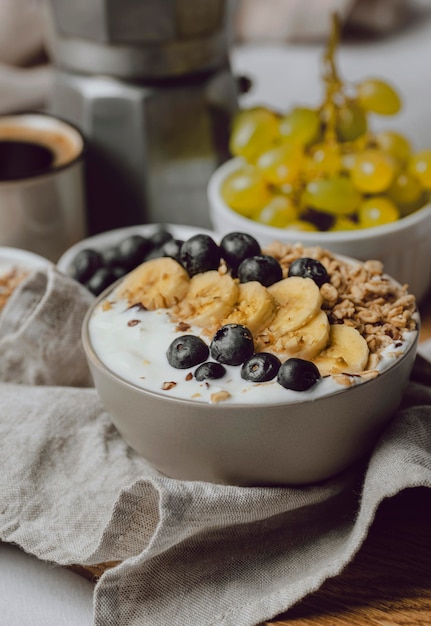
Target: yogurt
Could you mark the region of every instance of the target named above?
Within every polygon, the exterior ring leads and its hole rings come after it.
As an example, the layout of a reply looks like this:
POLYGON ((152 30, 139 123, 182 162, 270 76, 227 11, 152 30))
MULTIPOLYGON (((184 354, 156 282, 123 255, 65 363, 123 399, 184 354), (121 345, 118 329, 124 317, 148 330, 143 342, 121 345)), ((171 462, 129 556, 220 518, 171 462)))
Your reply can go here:
MULTIPOLYGON (((168 362, 166 354, 169 346, 174 339, 184 334, 170 318, 170 312, 165 309, 148 311, 136 306, 132 307, 125 300, 113 298, 111 294, 96 307, 89 321, 89 333, 93 349, 101 361, 113 372, 124 380, 145 390, 172 397, 206 403, 218 402, 222 398, 224 404, 262 404, 294 402, 313 399, 345 390, 346 386, 335 377, 324 377, 306 392, 297 392, 283 388, 276 380, 263 383, 254 383, 243 380, 240 374, 241 366, 226 366, 227 373, 222 379, 200 382, 192 375, 197 366, 186 370, 173 368, 168 362)), ((418 331, 404 331, 402 341, 397 341, 385 347, 376 368, 380 373, 391 366, 414 342, 418 331)), ((186 331, 202 337, 209 345, 210 339, 202 335, 202 329, 192 326, 186 331)), ((362 377, 351 377, 351 384, 362 384, 362 377)))

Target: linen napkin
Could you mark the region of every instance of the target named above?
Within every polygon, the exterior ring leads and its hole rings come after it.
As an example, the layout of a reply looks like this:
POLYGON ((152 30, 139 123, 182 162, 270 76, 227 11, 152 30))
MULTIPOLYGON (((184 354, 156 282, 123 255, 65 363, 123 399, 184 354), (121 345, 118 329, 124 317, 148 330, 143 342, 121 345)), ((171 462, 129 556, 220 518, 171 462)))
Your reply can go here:
MULTIPOLYGON (((2 363, 0 389, 0 540, 18 544, 25 551, 56 565, 111 563, 94 588, 94 626, 252 626, 278 615, 343 569, 360 547, 381 501, 408 487, 431 486, 431 386, 411 381, 399 411, 367 460, 332 480, 301 488, 244 488, 169 479, 155 471, 123 442, 102 406, 94 388, 88 387, 88 372, 80 341, 80 324, 92 297, 78 284, 53 269, 34 273, 16 290, 0 316, 0 351, 2 363), (19 356, 19 366, 14 362, 12 347, 19 356)), ((423 345, 423 355, 431 355, 431 342, 423 345)), ((419 374, 425 371, 419 362, 419 374)))

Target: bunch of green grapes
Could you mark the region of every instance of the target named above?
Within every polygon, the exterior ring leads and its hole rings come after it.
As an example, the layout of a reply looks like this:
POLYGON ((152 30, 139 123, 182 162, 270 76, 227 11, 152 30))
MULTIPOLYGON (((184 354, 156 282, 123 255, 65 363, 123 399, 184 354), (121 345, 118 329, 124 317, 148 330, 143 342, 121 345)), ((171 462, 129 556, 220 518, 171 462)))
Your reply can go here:
POLYGON ((334 57, 339 37, 338 24, 334 18, 334 27, 325 53, 323 77, 325 93, 322 103, 317 108, 297 107, 283 113, 262 106, 240 111, 234 119, 230 139, 230 149, 233 156, 242 157, 244 164, 224 180, 221 191, 223 199, 233 209, 244 216, 270 226, 303 230, 341 230, 367 228, 393 222, 415 211, 429 201, 431 190, 431 149, 415 153, 407 137, 395 130, 373 133, 370 128, 370 114, 392 116, 400 111, 402 103, 396 89, 385 81, 375 78, 369 78, 350 86, 341 80, 335 66, 334 57))

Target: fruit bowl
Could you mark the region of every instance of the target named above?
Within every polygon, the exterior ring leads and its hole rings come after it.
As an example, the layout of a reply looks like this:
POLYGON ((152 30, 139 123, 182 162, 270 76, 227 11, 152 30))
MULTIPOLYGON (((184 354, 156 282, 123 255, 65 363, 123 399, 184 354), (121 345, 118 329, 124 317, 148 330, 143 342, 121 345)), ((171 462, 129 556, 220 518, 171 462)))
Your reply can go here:
MULTIPOLYGON (((87 313, 82 329, 83 344, 97 390, 118 431, 129 444, 163 474, 176 479, 248 486, 267 485, 302 485, 322 481, 350 467, 368 453, 400 403, 415 358, 419 322, 413 298, 400 285, 382 273, 377 263, 364 264, 317 249, 273 245, 262 256, 270 256, 280 264, 282 275, 260 275, 261 282, 249 276, 242 282, 243 262, 251 273, 250 253, 235 269, 225 242, 215 240, 221 257, 212 265, 195 264, 199 253, 192 245, 193 235, 183 250, 180 263, 171 258, 151 258, 101 292, 87 313), (366 298, 384 292, 385 324, 366 316, 376 311, 361 304, 357 307, 358 319, 345 306, 349 296, 354 300, 352 287, 368 289, 366 298), (362 328, 367 318, 376 335, 363 335, 348 324, 362 328), (316 283, 316 273, 303 271, 322 266, 326 268, 322 284, 316 283), (386 347, 371 357, 373 346, 383 339, 386 347), (273 352, 263 369, 256 357, 273 352), (306 260, 297 272, 292 272, 295 260, 306 260), (276 330, 283 319, 283 333, 276 330), (274 361, 276 373, 270 371, 274 361)), ((213 254, 214 246, 207 241, 205 251, 213 254)))
POLYGON ((386 272, 401 283, 408 285, 410 292, 414 294, 419 303, 431 289, 431 247, 429 243, 431 239, 431 203, 402 219, 383 225, 365 229, 338 231, 306 231, 268 226, 243 216, 231 209, 222 198, 221 187, 225 178, 242 166, 243 160, 239 157, 227 161, 214 172, 208 184, 208 196, 210 216, 214 230, 221 236, 230 231, 245 231, 253 235, 263 244, 278 241, 290 243, 300 242, 308 246, 321 246, 334 252, 361 260, 376 259, 382 261, 386 272))
POLYGON ((337 66, 336 51, 341 35, 338 17, 334 13, 330 36, 324 51, 321 66, 322 99, 311 106, 300 102, 300 91, 295 91, 295 101, 276 107, 256 104, 238 111, 231 123, 229 149, 232 158, 215 172, 208 185, 209 210, 213 228, 221 235, 233 230, 246 230, 264 243, 276 240, 316 245, 362 260, 377 259, 383 262, 386 272, 404 284, 421 301, 431 286, 431 249, 429 243, 431 232, 431 150, 415 147, 410 138, 398 129, 396 120, 392 128, 379 126, 378 118, 395 117, 404 107, 406 97, 383 77, 365 76, 355 80, 344 80, 337 66))

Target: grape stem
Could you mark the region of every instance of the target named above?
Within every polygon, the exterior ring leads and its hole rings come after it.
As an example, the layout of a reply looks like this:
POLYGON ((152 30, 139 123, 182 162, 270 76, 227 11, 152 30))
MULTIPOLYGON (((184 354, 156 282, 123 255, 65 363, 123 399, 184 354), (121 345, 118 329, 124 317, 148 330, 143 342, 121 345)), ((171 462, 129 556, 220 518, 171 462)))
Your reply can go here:
POLYGON ((327 71, 327 75, 323 77, 331 82, 338 83, 341 82, 339 78, 335 62, 335 55, 340 39, 340 22, 337 13, 333 13, 331 17, 331 25, 332 23, 331 31, 324 56, 324 60, 327 71))
POLYGON ((340 39, 340 21, 337 13, 333 13, 331 17, 331 31, 323 58, 324 67, 322 77, 326 87, 325 97, 321 106, 321 110, 326 121, 325 134, 326 141, 336 140, 336 120, 337 100, 340 100, 338 107, 345 99, 343 89, 343 84, 339 76, 335 61, 335 55, 340 39))

